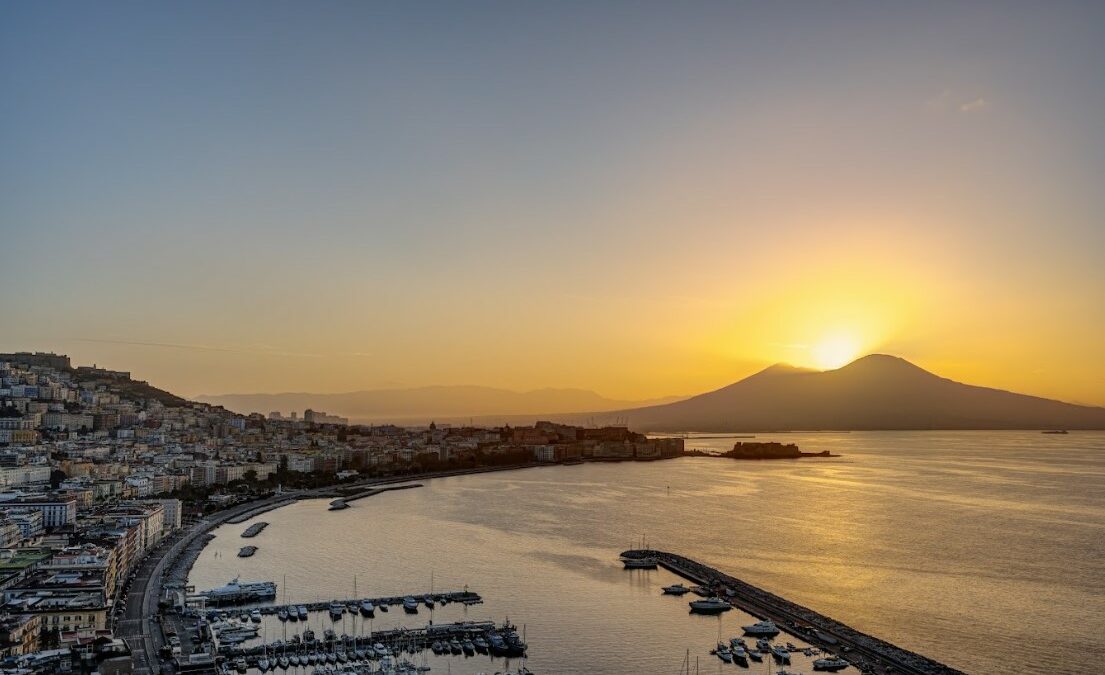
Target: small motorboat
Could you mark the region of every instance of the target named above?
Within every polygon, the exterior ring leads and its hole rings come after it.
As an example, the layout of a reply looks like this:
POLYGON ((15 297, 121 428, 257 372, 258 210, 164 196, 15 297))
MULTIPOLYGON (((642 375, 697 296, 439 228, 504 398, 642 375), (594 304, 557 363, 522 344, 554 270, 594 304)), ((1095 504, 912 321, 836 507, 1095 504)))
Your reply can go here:
POLYGON ((715 614, 731 610, 733 605, 719 597, 715 596, 704 600, 696 600, 689 602, 690 610, 696 613, 715 614))
POLYGON ((836 657, 831 657, 827 658, 822 658, 814 660, 812 663, 814 670, 835 671, 848 667, 850 663, 842 658, 836 657))

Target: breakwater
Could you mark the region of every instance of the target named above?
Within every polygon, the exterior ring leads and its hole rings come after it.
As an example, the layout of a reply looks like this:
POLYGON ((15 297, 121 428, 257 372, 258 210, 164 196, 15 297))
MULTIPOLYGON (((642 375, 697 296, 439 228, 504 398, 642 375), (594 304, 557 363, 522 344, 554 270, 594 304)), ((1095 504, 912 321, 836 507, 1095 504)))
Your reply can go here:
POLYGON ((233 524, 237 524, 245 522, 250 519, 265 512, 285 506, 296 501, 297 496, 292 496, 284 499, 273 501, 267 501, 255 507, 226 519, 225 522, 233 524))
POLYGON ((892 673, 906 673, 912 675, 963 675, 961 671, 861 632, 847 625, 694 560, 672 553, 661 551, 636 549, 623 552, 623 558, 641 559, 652 558, 660 566, 684 578, 709 588, 738 608, 758 618, 773 620, 784 631, 827 651, 839 653, 862 670, 880 675, 892 673))
POLYGON ((268 526, 268 522, 261 521, 252 525, 244 531, 241 535, 242 538, 252 538, 256 536, 268 526))

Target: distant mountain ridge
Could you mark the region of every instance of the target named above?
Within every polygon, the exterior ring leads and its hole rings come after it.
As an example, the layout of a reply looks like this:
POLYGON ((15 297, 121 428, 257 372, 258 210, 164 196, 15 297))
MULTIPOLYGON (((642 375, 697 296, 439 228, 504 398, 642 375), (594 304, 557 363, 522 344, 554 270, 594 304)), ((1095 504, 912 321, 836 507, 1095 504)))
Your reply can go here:
POLYGON ((722 432, 821 430, 892 430, 1105 429, 1105 408, 1073 404, 1000 390, 960 383, 931 373, 899 357, 875 354, 857 360, 837 370, 815 371, 778 364, 720 389, 667 404, 639 407, 603 414, 604 418, 616 417, 636 431, 699 431, 722 432))
POLYGON ((256 412, 267 414, 272 411, 301 413, 307 408, 347 417, 354 422, 400 422, 453 421, 469 418, 497 417, 521 415, 552 415, 591 410, 602 412, 630 407, 675 401, 681 397, 634 401, 609 399, 589 390, 548 388, 522 392, 490 387, 461 385, 382 389, 330 394, 298 393, 209 395, 196 397, 198 401, 223 406, 230 410, 245 414, 256 412))

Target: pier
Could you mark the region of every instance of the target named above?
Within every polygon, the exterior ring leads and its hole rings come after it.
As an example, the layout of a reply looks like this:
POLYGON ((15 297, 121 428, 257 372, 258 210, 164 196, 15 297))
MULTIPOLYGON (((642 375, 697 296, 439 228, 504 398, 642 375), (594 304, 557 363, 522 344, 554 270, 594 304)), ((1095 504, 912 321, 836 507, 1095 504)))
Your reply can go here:
MULTIPOLYGON (((483 600, 479 594, 466 590, 460 591, 411 594, 373 598, 362 598, 295 603, 283 605, 264 605, 252 606, 248 600, 235 603, 224 602, 222 605, 234 604, 240 609, 244 607, 252 610, 256 609, 263 615, 275 615, 282 609, 290 612, 301 606, 312 612, 317 611, 328 611, 332 603, 337 603, 349 609, 351 614, 353 606, 359 608, 363 600, 370 600, 374 606, 386 605, 390 607, 402 605, 406 597, 415 597, 419 602, 419 608, 424 607, 423 600, 428 597, 438 604, 459 603, 467 605, 481 604, 483 600)), ((263 602, 264 598, 258 598, 253 602, 263 602)), ((215 605, 209 599, 206 604, 215 605)))
POLYGON ((242 523, 260 514, 294 503, 300 496, 296 494, 288 497, 275 500, 270 499, 243 512, 237 513, 226 520, 227 523, 236 524, 242 523))
POLYGON ((390 491, 404 490, 423 487, 419 482, 413 484, 409 484, 393 486, 378 487, 344 494, 340 497, 341 501, 350 502, 380 494, 390 491))
POLYGON ((622 558, 639 559, 654 559, 660 567, 695 583, 709 588, 739 609, 760 619, 773 620, 783 631, 831 653, 838 653, 866 673, 881 675, 892 673, 905 673, 909 675, 964 675, 961 671, 861 632, 840 622, 698 562, 676 554, 662 551, 636 549, 623 552, 622 558))
MULTIPOLYGON (((238 645, 218 645, 218 654, 230 658, 243 658, 252 668, 260 657, 267 655, 271 658, 282 655, 305 655, 312 654, 324 656, 338 652, 349 652, 349 658, 356 659, 355 652, 362 650, 369 654, 368 658, 378 658, 379 654, 373 654, 373 645, 380 644, 393 654, 405 652, 414 654, 433 647, 434 643, 471 640, 495 635, 501 637, 516 636, 516 628, 507 622, 497 626, 493 621, 465 621, 445 624, 429 624, 419 628, 398 628, 373 632, 369 635, 340 635, 327 638, 318 635, 308 640, 297 634, 290 639, 246 646, 238 645)), ((486 643, 488 647, 480 647, 478 651, 498 656, 523 656, 526 647, 522 642, 504 640, 496 648, 486 643)))

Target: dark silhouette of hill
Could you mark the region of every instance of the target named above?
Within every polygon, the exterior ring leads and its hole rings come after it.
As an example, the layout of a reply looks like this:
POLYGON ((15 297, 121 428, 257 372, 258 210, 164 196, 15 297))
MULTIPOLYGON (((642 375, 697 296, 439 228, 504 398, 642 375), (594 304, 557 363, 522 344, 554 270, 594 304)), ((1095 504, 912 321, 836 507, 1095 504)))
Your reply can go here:
POLYGON ((1057 429, 1105 429, 1105 408, 1077 405, 1000 390, 964 384, 940 377, 897 357, 878 354, 866 356, 834 371, 814 371, 777 364, 729 386, 676 402, 607 413, 597 417, 603 420, 619 418, 636 431, 702 431, 729 432, 784 430, 1057 429))

